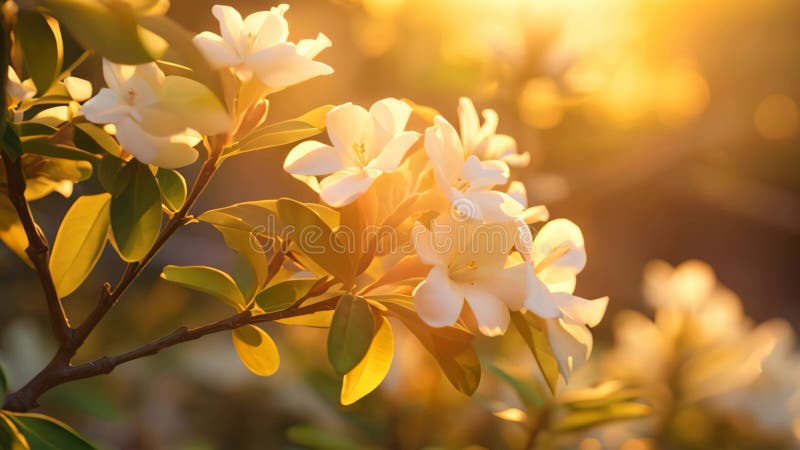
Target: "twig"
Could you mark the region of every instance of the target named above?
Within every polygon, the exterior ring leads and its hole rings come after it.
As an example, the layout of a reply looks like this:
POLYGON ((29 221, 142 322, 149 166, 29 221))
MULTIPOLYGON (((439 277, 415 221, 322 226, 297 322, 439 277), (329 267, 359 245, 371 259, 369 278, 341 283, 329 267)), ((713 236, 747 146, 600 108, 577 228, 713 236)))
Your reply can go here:
POLYGON ((19 390, 7 397, 3 409, 18 411, 26 411, 36 407, 38 397, 48 390, 58 385, 77 380, 110 373, 121 364, 155 354, 167 348, 222 331, 231 330, 250 324, 269 322, 335 309, 338 298, 333 298, 306 306, 269 313, 254 315, 250 309, 218 321, 194 328, 180 327, 171 333, 134 349, 118 355, 100 358, 77 366, 61 365, 55 358, 45 369, 19 390))

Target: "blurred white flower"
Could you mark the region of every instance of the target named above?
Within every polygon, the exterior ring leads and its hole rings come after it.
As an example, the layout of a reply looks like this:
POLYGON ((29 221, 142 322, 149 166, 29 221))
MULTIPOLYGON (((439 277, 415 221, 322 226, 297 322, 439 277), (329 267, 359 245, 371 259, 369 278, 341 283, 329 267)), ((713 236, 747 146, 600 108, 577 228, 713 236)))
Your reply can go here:
POLYGON ((212 6, 212 12, 219 22, 221 36, 211 32, 205 31, 194 37, 193 41, 214 68, 231 68, 234 74, 243 82, 255 77, 274 92, 321 75, 331 74, 333 70, 329 65, 313 60, 321 51, 331 46, 330 40, 320 32, 316 39, 301 40, 296 44, 288 41, 288 23, 283 16, 290 6, 282 4, 267 11, 260 11, 243 18, 237 10, 229 6, 217 5, 212 6))
POLYGON ((326 123, 328 135, 333 145, 327 145, 317 141, 306 141, 296 146, 287 156, 283 166, 286 171, 297 176, 313 176, 330 174, 319 183, 319 190, 322 200, 332 206, 337 207, 351 203, 367 190, 382 173, 396 170, 409 150, 421 135, 413 131, 404 131, 412 109, 403 102, 393 98, 387 98, 374 103, 368 111, 359 106, 348 103, 335 107, 327 114, 326 123))
POLYGON ((503 134, 495 134, 499 120, 497 112, 492 109, 485 109, 481 112, 485 122, 481 125, 478 114, 472 101, 468 98, 462 96, 459 100, 458 112, 461 138, 466 156, 474 155, 483 160, 500 160, 513 167, 526 167, 530 162, 530 154, 526 152, 518 153, 517 142, 513 137, 503 134))

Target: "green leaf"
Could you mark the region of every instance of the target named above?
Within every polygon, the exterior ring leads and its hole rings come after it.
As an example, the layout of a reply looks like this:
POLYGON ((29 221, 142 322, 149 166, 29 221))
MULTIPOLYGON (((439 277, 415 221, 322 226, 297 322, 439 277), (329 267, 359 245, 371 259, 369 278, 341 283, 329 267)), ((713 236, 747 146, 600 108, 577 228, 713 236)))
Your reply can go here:
POLYGON ((97 178, 101 185, 105 190, 113 195, 118 195, 126 187, 132 175, 131 171, 122 171, 126 164, 124 160, 110 154, 106 154, 97 164, 97 178), (119 178, 121 173, 127 177, 124 182, 119 178), (118 192, 114 190, 115 186, 120 190, 118 192))
POLYGON ((329 360, 337 373, 343 375, 350 371, 364 358, 371 344, 375 331, 375 322, 369 304, 362 298, 347 294, 341 297, 333 316, 327 343, 329 360))
POLYGON ((382 302, 390 314, 402 321, 405 325, 434 357, 447 378, 456 389, 468 395, 472 395, 479 385, 481 374, 481 366, 477 353, 472 345, 473 336, 467 331, 453 327, 441 328, 432 328, 426 325, 419 317, 415 311, 395 302, 382 302))
POLYGON ((22 150, 25 153, 37 154, 57 158, 82 161, 92 161, 101 159, 96 154, 83 150, 74 146, 63 144, 56 144, 52 143, 49 136, 26 136, 21 139, 22 150))
POLYGON ((63 24, 67 27, 72 35, 84 48, 92 49, 100 55, 116 63, 123 64, 141 64, 149 62, 159 56, 158 51, 163 49, 160 42, 138 25, 136 14, 132 7, 124 2, 101 2, 94 0, 39 0, 38 4, 44 7, 63 24))
POLYGON ((81 285, 97 263, 105 246, 110 224, 109 208, 111 195, 105 193, 78 198, 65 215, 59 228, 51 254, 49 265, 57 292, 60 298, 66 297, 81 285))
POLYGON ((177 266, 169 265, 164 267, 161 274, 161 278, 188 288, 211 295, 223 301, 238 311, 244 310, 245 306, 245 302, 241 292, 232 277, 223 271, 211 267, 201 266, 177 266))
POLYGON ((73 429, 67 425, 53 418, 41 414, 29 413, 14 413, 6 412, 21 434, 26 438, 31 450, 91 450, 96 448, 85 440, 73 429))
POLYGON ((304 204, 291 199, 283 198, 277 201, 278 214, 288 236, 292 241, 290 248, 302 263, 311 270, 319 275, 319 268, 339 279, 347 288, 352 282, 355 275, 355 269, 345 247, 339 249, 333 232, 326 222, 315 211, 304 204))
POLYGON ((105 152, 118 158, 122 156, 122 149, 116 140, 112 136, 107 133, 100 127, 94 124, 86 122, 79 122, 74 123, 75 129, 74 141, 76 146, 97 153, 105 155, 105 152))
MULTIPOLYGON (((248 232, 254 231, 267 236, 280 236, 285 226, 278 215, 278 200, 263 200, 259 201, 243 202, 221 208, 207 211, 199 216, 198 220, 208 223, 218 228, 230 228, 248 232)), ((330 229, 335 229, 339 224, 340 215, 335 209, 316 203, 302 203, 305 207, 317 214, 330 229)))
POLYGON ((3 135, 3 149, 12 159, 16 159, 17 157, 21 156, 23 151, 20 139, 13 127, 8 126, 7 122, 3 121, 4 130, 3 135))
POLYGON ((236 144, 228 148, 222 156, 226 157, 257 150, 275 147, 299 141, 317 135, 325 129, 326 114, 332 109, 334 105, 326 105, 314 109, 296 118, 268 125, 258 127, 244 137, 236 144))
POLYGON ((537 409, 543 405, 543 399, 538 389, 533 385, 525 380, 520 379, 514 376, 494 365, 488 365, 488 367, 496 376, 510 385, 516 392, 525 405, 531 409, 537 409))
POLYGON ((39 94, 44 94, 54 82, 60 73, 63 60, 63 44, 58 22, 33 11, 23 9, 19 12, 15 29, 15 35, 21 47, 29 74, 35 85, 39 94))
POLYGON ((547 336, 546 325, 543 319, 530 312, 524 313, 515 311, 511 313, 512 322, 526 344, 533 354, 551 392, 555 395, 559 376, 558 363, 554 355, 547 336))
POLYGON ((344 405, 351 405, 377 388, 386 376, 390 368, 394 351, 394 342, 392 330, 389 322, 385 317, 381 317, 379 327, 365 356, 351 371, 344 375, 340 398, 340 402, 344 405))
POLYGON ((178 171, 159 168, 156 173, 156 177, 164 206, 170 211, 175 212, 179 210, 185 201, 187 194, 187 185, 185 179, 178 171))
POLYGON ((614 421, 634 419, 646 417, 652 414, 652 408, 646 404, 635 402, 622 402, 606 405, 606 406, 593 409, 585 409, 572 411, 557 421, 552 426, 552 431, 558 433, 562 433, 580 430, 606 423, 614 421))
POLYGON ((259 327, 252 325, 246 325, 242 327, 234 329, 232 334, 234 346, 241 360, 248 369, 255 374, 261 376, 269 376, 273 374, 278 370, 280 361, 278 349, 270 336, 259 327))
POLYGON ((323 311, 319 311, 309 314, 276 320, 275 321, 284 325, 303 326, 315 328, 327 328, 331 327, 334 311, 328 310, 323 311))
POLYGON ((255 302, 260 308, 266 312, 273 312, 282 310, 287 308, 306 295, 312 288, 318 284, 321 280, 316 278, 297 278, 283 281, 268 287, 255 296, 255 302))
POLYGON ((111 217, 111 226, 116 247, 122 259, 128 262, 140 261, 147 253, 155 242, 160 232, 162 216, 161 203, 161 195, 156 181, 148 166, 132 160, 121 169, 112 187, 112 196, 110 209, 111 217))

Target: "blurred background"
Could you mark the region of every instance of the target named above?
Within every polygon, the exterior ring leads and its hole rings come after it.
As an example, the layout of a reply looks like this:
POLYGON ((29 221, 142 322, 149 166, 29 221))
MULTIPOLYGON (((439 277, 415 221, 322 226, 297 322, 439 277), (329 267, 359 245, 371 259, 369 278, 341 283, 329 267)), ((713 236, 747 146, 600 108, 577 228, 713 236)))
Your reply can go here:
MULTIPOLYGON (((515 136, 521 149, 532 153, 532 164, 515 175, 527 185, 530 202, 547 204, 552 217, 569 217, 583 229, 590 259, 575 292, 584 297, 611 296, 607 318, 594 332, 601 353, 614 342, 614 318, 621 309, 643 309, 642 278, 645 264, 656 257, 675 264, 694 257, 711 264, 719 281, 741 297, 743 311, 756 322, 782 317, 790 330, 800 328, 800 258, 800 3, 795 0, 724 1, 646 0, 305 0, 293 2, 287 16, 292 42, 324 32, 334 44, 318 58, 334 67, 335 73, 270 96, 270 122, 294 117, 314 107, 351 101, 365 106, 386 96, 410 99, 437 109, 453 123, 459 96, 470 96, 479 108, 495 108, 500 116, 499 132, 515 136)), ((284 328, 278 340, 283 359, 281 371, 271 379, 254 378, 239 364, 227 336, 214 336, 120 368, 110 376, 56 389, 44 399, 44 406, 108 448, 152 449, 277 448, 296 445, 316 448, 307 440, 330 430, 329 443, 350 433, 372 448, 462 448, 472 443, 489 448, 520 448, 513 437, 505 439, 481 401, 463 399, 434 373, 418 369, 434 364, 416 356, 419 348, 399 349, 388 386, 351 408, 337 405, 338 382, 324 363, 324 331, 284 328), (403 369, 416 366, 413 386, 403 369)), ((223 314, 225 308, 157 280, 163 264, 208 264, 229 268, 233 256, 213 229, 199 225, 177 234, 87 347, 87 355, 123 350, 184 323, 198 324, 223 314)), ((50 353, 44 309, 33 273, 4 248, 0 250, 0 360, 7 366, 12 385, 21 383, 44 364, 50 353)), ((281 171, 287 148, 230 160, 196 207, 199 211, 242 201, 287 196, 316 201, 313 192, 281 171)), ((208 0, 173 0, 169 15, 193 32, 218 29, 208 0)), ((33 205, 51 239, 67 207, 57 198, 47 198, 33 205)), ((86 285, 117 279, 122 268, 107 257, 86 285)), ((68 299, 77 315, 88 308, 96 293, 89 287, 68 299)), ((99 61, 93 58, 75 73, 100 85, 99 61)), ((275 5, 276 1, 233 1, 243 15, 275 5)), ((579 448, 618 448, 594 436, 579 448)), ((81 52, 74 42, 67 42, 67 60, 81 52)), ((628 450, 657 445, 649 441, 636 441, 628 450)), ((513 340, 503 344, 515 356, 513 340)), ((674 448, 705 448, 682 443, 674 448)))

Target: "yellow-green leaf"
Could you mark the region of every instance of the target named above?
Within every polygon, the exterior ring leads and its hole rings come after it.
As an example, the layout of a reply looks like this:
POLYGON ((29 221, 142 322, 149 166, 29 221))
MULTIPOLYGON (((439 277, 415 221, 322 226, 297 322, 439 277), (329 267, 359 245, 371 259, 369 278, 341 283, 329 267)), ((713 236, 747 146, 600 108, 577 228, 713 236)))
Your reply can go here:
MULTIPOLYGON (((180 119, 180 128, 192 128, 205 135, 213 135, 229 131, 232 125, 232 120, 225 107, 217 97, 209 88, 197 81, 185 77, 172 75, 165 78, 160 94, 159 102, 152 107, 156 110, 164 111, 180 119)), ((170 124, 170 121, 161 121, 157 113, 144 118, 149 130, 159 130, 161 126, 170 124)), ((163 132, 175 132, 175 129, 165 128, 163 132)))
POLYGON ((85 440, 73 429, 67 425, 51 417, 34 413, 15 413, 5 412, 26 440, 31 450, 92 450, 96 448, 85 440))
POLYGON ((160 55, 151 55, 157 48, 146 48, 145 43, 153 42, 136 21, 136 11, 124 2, 102 2, 94 0, 38 0, 38 4, 44 7, 55 17, 68 28, 73 37, 85 48, 92 49, 102 56, 116 63, 123 64, 140 64, 149 62, 160 55))
POLYGON ((111 226, 116 247, 122 259, 128 262, 140 261, 148 252, 156 240, 160 232, 162 216, 161 195, 156 181, 148 166, 132 160, 124 167, 119 172, 112 188, 112 196, 110 209, 111 219, 111 226))
POLYGON ((277 347, 271 337, 259 327, 252 325, 247 325, 233 330, 233 343, 240 358, 246 367, 255 374, 261 376, 269 376, 275 373, 279 367, 279 355, 277 347))
POLYGON ((56 158, 81 161, 87 161, 100 160, 99 156, 95 154, 70 145, 62 144, 55 144, 51 142, 49 136, 26 136, 20 139, 23 153, 37 154, 56 158))
POLYGON ((378 387, 389 371, 393 357, 394 347, 393 333, 389 322, 385 317, 381 317, 380 325, 365 356, 351 371, 344 375, 340 399, 342 405, 349 405, 364 397, 378 387))
POLYGON ((325 128, 326 115, 332 109, 333 105, 326 105, 314 109, 296 118, 272 124, 260 126, 252 131, 240 140, 239 143, 227 149, 224 155, 226 157, 257 150, 275 147, 299 141, 316 135, 322 132, 325 128))
POLYGON ((23 9, 18 13, 15 34, 23 53, 26 67, 37 89, 39 95, 44 94, 54 82, 61 70, 63 58, 63 43, 58 22, 33 11, 23 9))
POLYGON ((62 298, 70 294, 81 285, 97 263, 105 246, 110 222, 109 210, 111 195, 107 193, 79 197, 65 215, 57 234, 50 259, 49 266, 58 295, 62 298))
POLYGON ((270 312, 279 311, 288 307, 307 294, 321 280, 316 278, 296 278, 283 281, 270 286, 255 296, 255 301, 258 306, 266 312, 270 312))
POLYGON ((333 316, 330 330, 328 336, 327 346, 329 359, 336 372, 342 375, 347 373, 351 370, 364 358, 371 344, 375 331, 374 319, 369 305, 365 299, 348 294, 341 297, 333 316))
POLYGON ((181 207, 187 196, 187 185, 185 179, 178 171, 159 168, 156 173, 156 177, 164 206, 169 210, 173 212, 178 211, 181 207))
POLYGON ((232 277, 226 273, 218 269, 205 266, 179 266, 169 265, 164 267, 160 278, 178 284, 187 288, 208 294, 221 300, 238 311, 242 311, 245 306, 245 301, 241 292, 232 277))
POLYGON ((519 312, 512 312, 511 316, 512 322, 533 354, 551 392, 555 394, 559 376, 558 363, 554 355, 547 336, 546 327, 543 319, 529 312, 525 313, 519 312))

